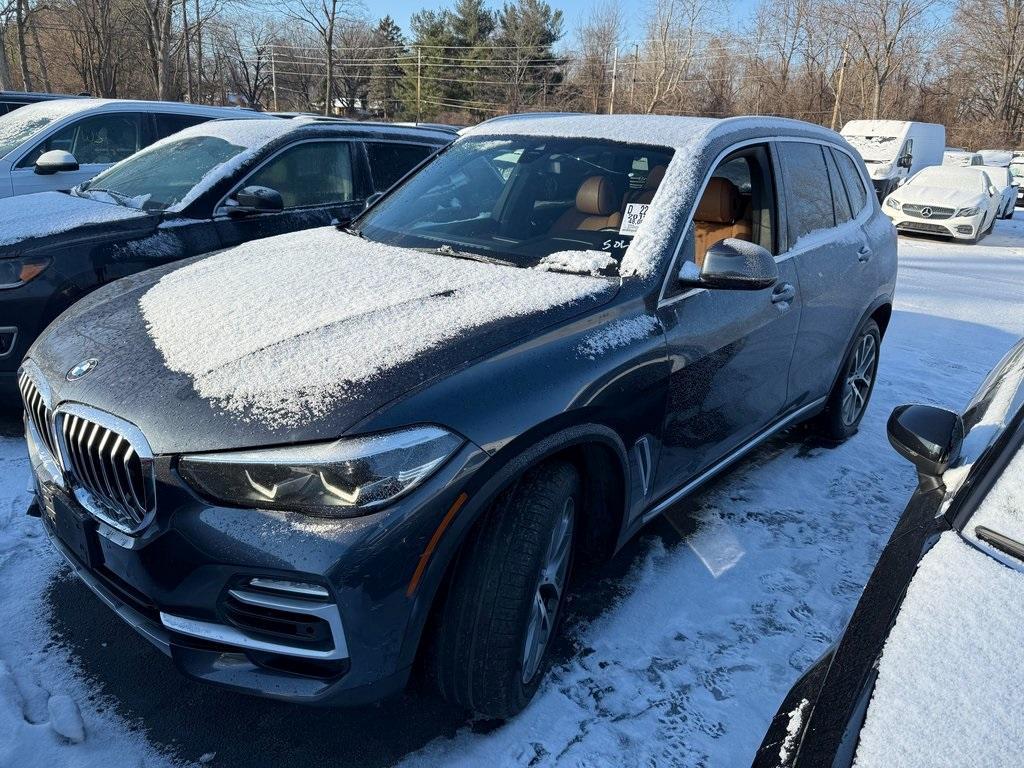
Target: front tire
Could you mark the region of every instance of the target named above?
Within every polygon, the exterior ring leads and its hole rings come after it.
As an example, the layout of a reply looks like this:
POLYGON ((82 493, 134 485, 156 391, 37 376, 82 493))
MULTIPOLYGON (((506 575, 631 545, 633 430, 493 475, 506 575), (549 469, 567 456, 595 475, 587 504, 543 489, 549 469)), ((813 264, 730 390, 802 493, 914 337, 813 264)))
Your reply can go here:
POLYGON ((846 440, 857 432, 871 396, 877 376, 881 336, 880 330, 875 320, 869 319, 861 328, 842 366, 840 375, 816 424, 818 432, 827 439, 838 442, 846 440))
POLYGON ((444 699, 490 718, 508 718, 520 712, 533 697, 547 669, 548 653, 560 620, 572 566, 573 546, 582 497, 579 475, 568 462, 554 461, 528 470, 514 487, 502 494, 475 527, 460 550, 427 663, 429 674, 444 699))

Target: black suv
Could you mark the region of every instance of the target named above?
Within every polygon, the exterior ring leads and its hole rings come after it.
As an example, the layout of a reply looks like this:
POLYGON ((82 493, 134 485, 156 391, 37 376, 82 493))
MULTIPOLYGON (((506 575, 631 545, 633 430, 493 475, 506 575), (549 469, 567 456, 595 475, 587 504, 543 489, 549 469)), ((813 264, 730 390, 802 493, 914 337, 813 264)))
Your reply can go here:
POLYGON ((609 556, 648 521, 778 430, 811 419, 832 439, 853 435, 871 395, 896 277, 896 235, 872 194, 864 166, 837 133, 788 120, 541 115, 491 121, 469 131, 349 225, 274 238, 127 278, 91 294, 51 326, 32 347, 20 375, 39 511, 54 542, 98 595, 190 676, 243 691, 295 701, 366 702, 401 689, 418 663, 446 698, 488 715, 506 717, 526 706, 541 679, 575 561, 609 556))
POLYGON ((22 357, 38 334, 57 316, 84 295, 102 285, 142 270, 253 240, 347 220, 361 213, 369 197, 384 191, 454 138, 450 132, 382 124, 303 118, 288 121, 269 118, 213 121, 189 127, 135 154, 68 192, 49 191, 0 199, 0 315, 0 404, 6 397, 16 403, 16 372, 22 357))

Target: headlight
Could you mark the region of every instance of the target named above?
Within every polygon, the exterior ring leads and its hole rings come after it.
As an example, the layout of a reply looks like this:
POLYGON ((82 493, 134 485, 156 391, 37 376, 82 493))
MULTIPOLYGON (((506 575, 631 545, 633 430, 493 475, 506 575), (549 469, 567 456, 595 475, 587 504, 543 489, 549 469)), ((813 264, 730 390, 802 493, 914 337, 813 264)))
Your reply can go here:
POLYGON ((41 257, 29 257, 4 260, 0 260, 0 290, 20 287, 38 276, 50 263, 50 259, 41 257))
POLYGON ((970 207, 968 208, 962 208, 956 211, 955 217, 968 217, 977 215, 979 212, 979 207, 970 207))
POLYGON ((885 202, 887 206, 896 210, 899 211, 901 210, 901 203, 897 200, 891 197, 887 197, 885 202))
POLYGON ((180 474, 203 495, 229 505, 288 510, 329 517, 350 517, 357 516, 394 501, 420 484, 446 461, 465 442, 461 438, 439 427, 423 426, 374 435, 345 438, 329 443, 270 449, 187 456, 178 461, 180 474))

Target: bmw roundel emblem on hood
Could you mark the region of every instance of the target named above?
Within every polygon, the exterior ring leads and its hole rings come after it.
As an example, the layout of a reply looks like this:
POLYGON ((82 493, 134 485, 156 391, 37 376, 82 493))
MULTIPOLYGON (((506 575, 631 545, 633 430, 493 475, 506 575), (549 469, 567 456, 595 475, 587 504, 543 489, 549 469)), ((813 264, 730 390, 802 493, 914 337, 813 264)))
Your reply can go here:
POLYGON ((66 377, 67 381, 75 381, 85 376, 93 370, 98 365, 98 359, 94 358, 90 358, 80 362, 74 366, 67 372, 66 377))

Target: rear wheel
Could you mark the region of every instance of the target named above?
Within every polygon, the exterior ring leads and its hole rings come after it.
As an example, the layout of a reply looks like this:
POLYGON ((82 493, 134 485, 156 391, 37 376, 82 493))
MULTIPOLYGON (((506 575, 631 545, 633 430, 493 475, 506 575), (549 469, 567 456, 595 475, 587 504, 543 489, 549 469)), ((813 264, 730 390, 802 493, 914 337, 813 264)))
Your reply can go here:
POLYGON ((854 343, 843 364, 840 375, 829 397, 825 409, 817 421, 818 431, 826 438, 837 441, 845 440, 857 432, 871 396, 877 375, 881 335, 877 323, 870 318, 861 328, 854 343))
POLYGON ((443 698, 488 717, 507 718, 521 711, 534 695, 547 667, 549 649, 558 627, 571 570, 581 493, 578 472, 568 462, 556 461, 532 469, 496 501, 463 544, 438 622, 427 668, 443 698))

